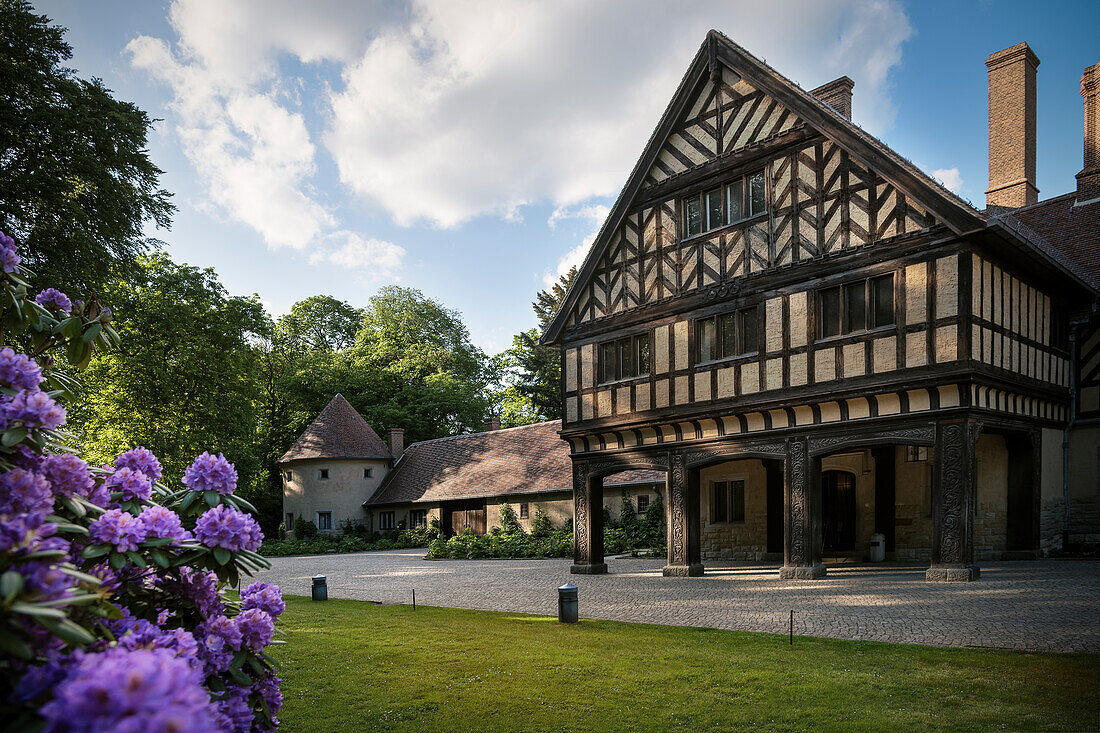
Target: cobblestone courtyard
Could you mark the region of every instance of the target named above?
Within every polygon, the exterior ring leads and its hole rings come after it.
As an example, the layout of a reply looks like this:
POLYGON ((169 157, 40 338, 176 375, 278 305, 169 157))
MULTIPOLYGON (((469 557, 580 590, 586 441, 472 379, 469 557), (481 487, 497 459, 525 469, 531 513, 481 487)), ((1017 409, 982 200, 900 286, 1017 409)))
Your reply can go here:
POLYGON ((578 586, 581 617, 787 634, 790 610, 794 610, 794 632, 800 635, 951 646, 975 646, 1037 650, 1100 652, 1100 561, 1058 561, 983 563, 979 582, 958 584, 926 583, 923 565, 831 565, 826 579, 810 581, 780 581, 776 565, 710 564, 702 578, 666 578, 661 575, 662 560, 608 559, 610 574, 601 576, 569 575, 570 559, 528 560, 424 561, 422 549, 372 553, 276 558, 260 579, 279 583, 286 594, 309 595, 311 575, 327 575, 330 597, 392 603, 410 603, 415 589, 417 604, 549 615, 556 614, 556 587, 568 581, 578 586))

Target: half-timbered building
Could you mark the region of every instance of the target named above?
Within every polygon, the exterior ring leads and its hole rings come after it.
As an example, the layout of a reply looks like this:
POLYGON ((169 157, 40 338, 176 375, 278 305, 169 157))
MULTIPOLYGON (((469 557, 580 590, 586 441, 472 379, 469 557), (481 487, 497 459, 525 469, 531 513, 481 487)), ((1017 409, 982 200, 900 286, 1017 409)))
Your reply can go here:
POLYGON ((990 56, 990 186, 986 210, 977 210, 850 120, 853 83, 847 76, 809 92, 713 30, 689 67, 542 341, 562 349, 563 437, 572 448, 576 573, 604 573, 601 518, 604 479, 624 470, 666 470, 669 531, 667 575, 702 575, 705 559, 782 557, 782 578, 823 577, 825 557, 859 554, 877 534, 894 558, 928 562, 928 580, 974 580, 982 558, 1031 557, 1071 539, 1073 531, 1096 532, 1100 348, 1095 314, 1100 278, 1100 179, 1094 82, 1086 94, 1086 160, 1075 193, 1040 203, 1035 182, 1035 54, 1023 43, 990 56))

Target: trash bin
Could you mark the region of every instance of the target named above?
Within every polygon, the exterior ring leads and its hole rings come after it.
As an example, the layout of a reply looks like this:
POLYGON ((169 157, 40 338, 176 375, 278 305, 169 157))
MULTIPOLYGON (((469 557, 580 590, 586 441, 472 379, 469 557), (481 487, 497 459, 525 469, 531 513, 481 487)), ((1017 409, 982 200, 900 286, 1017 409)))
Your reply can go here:
POLYGON ((568 583, 558 588, 558 614, 559 622, 564 623, 574 623, 578 621, 578 591, 577 587, 568 583))
POLYGON ((327 578, 323 575, 317 575, 312 577, 312 601, 327 601, 327 578))
POLYGON ((885 538, 883 534, 879 533, 875 533, 871 535, 869 546, 869 557, 871 562, 882 562, 885 558, 885 538))

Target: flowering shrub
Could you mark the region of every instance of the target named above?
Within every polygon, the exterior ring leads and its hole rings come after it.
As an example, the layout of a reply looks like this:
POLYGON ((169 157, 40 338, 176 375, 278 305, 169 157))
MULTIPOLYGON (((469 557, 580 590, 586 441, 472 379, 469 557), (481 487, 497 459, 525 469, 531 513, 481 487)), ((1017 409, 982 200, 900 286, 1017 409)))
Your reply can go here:
POLYGON ((56 366, 51 353, 61 351, 72 368, 83 369, 96 349, 118 345, 109 310, 95 301, 75 302, 52 288, 30 298, 13 241, 0 233, 0 336, 27 353, 0 344, 0 727, 13 730, 78 731, 249 731, 274 729, 282 697, 266 647, 275 642, 275 621, 285 608, 278 587, 257 582, 242 590, 240 602, 226 596, 225 588, 269 564, 255 552, 263 540, 249 503, 234 495, 237 474, 224 456, 199 455, 176 492, 164 483, 159 459, 143 447, 120 454, 112 465, 93 469, 66 447, 64 397, 79 385, 56 366))

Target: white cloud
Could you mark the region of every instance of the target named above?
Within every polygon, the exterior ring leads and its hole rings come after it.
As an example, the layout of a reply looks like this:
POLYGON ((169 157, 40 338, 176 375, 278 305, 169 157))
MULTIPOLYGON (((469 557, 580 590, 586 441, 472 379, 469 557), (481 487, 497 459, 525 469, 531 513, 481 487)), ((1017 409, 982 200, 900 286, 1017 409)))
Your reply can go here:
POLYGON ((708 28, 716 27, 808 89, 846 73, 856 81, 855 118, 873 133, 890 127, 895 112, 889 96, 889 71, 900 61, 902 44, 912 32, 900 0, 839 0, 829 3, 699 0, 690 4, 640 0, 514 2, 510 0, 377 0, 367 3, 283 0, 174 0, 169 15, 176 39, 135 38, 128 47, 133 64, 173 90, 169 119, 206 186, 211 207, 259 231, 271 247, 310 247, 341 228, 339 213, 331 203, 347 190, 400 223, 452 227, 486 213, 521 222, 525 205, 548 202, 565 212, 617 193, 708 28), (317 180, 320 154, 330 156, 344 190, 324 189, 317 180), (302 93, 304 78, 328 90, 319 95, 302 93))
POLYGON ((571 219, 582 219, 597 224, 602 224, 610 212, 610 208, 601 204, 593 204, 574 207, 560 206, 553 211, 547 221, 549 228, 554 230, 559 221, 571 219))
POLYGON ((960 196, 964 182, 957 167, 944 169, 937 169, 932 171, 931 175, 941 183, 949 190, 960 196))
POLYGON ((310 264, 317 265, 331 263, 345 269, 360 271, 362 280, 367 281, 383 279, 396 279, 402 267, 405 249, 391 242, 361 237, 351 232, 340 232, 329 237, 324 247, 310 254, 310 264))

